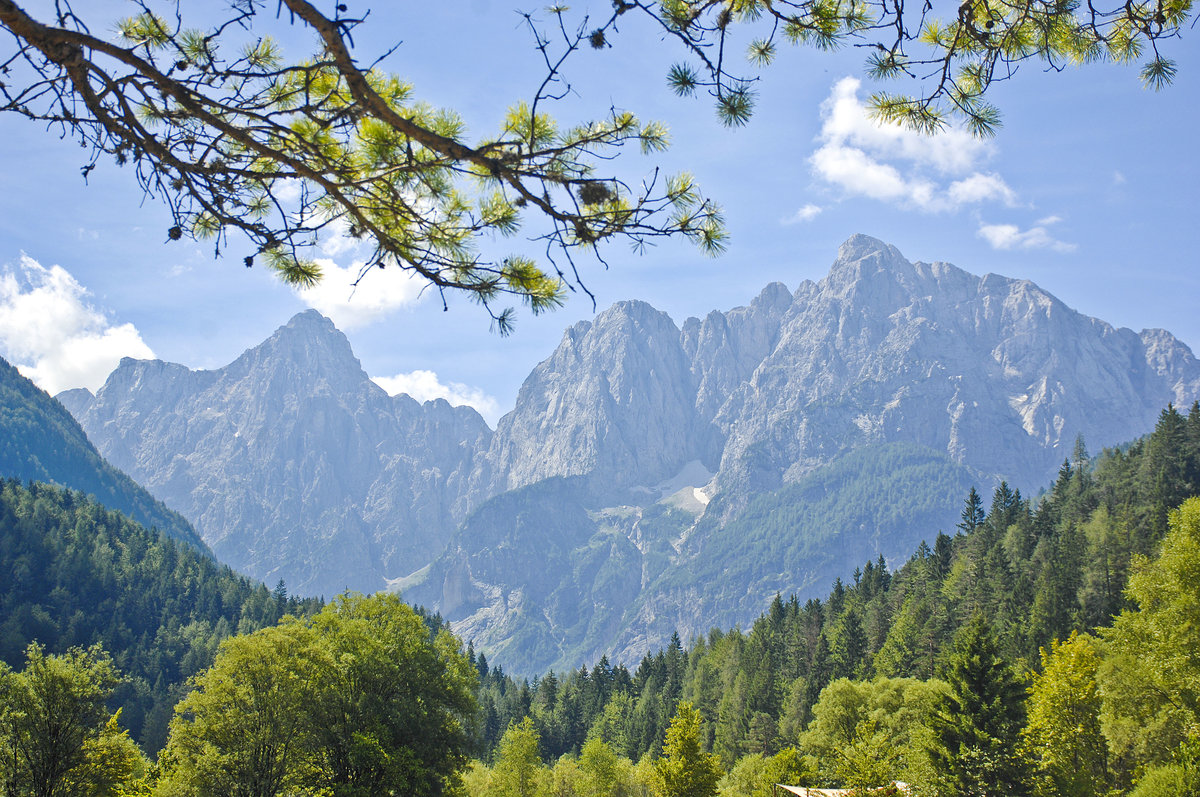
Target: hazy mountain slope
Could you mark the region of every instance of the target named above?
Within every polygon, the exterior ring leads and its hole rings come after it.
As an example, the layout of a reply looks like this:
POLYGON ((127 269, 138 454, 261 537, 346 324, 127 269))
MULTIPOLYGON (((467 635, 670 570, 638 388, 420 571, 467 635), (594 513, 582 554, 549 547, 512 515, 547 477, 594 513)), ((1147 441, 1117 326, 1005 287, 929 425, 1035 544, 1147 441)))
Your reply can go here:
POLYGON ((27 379, 0 357, 0 477, 57 483, 93 496, 101 504, 124 513, 147 527, 156 527, 168 535, 207 551, 198 534, 181 515, 167 508, 128 476, 106 462, 89 440, 80 425, 66 408, 27 379))
POLYGON ((477 451, 491 434, 479 414, 438 401, 420 405, 406 396, 391 398, 365 375, 344 336, 325 318, 312 311, 298 315, 266 341, 224 368, 202 372, 159 361, 124 360, 80 416, 96 444, 162 499, 191 519, 221 560, 250 575, 272 582, 281 577, 299 594, 335 594, 347 588, 372 591, 428 562, 441 551, 456 522, 449 512, 477 451))
POLYGON ((634 662, 677 632, 684 638, 748 621, 759 614, 776 593, 796 593, 803 598, 823 594, 832 579, 881 556, 892 562, 903 558, 924 537, 932 538, 938 529, 953 529, 965 494, 978 477, 940 453, 902 442, 858 449, 779 490, 750 496, 742 509, 725 514, 719 496, 702 518, 682 507, 679 493, 660 501, 644 492, 631 492, 618 504, 612 492, 592 492, 582 477, 550 479, 494 497, 467 520, 439 561, 397 585, 408 600, 438 608, 460 635, 510 670, 533 674, 552 668, 562 671, 607 655, 614 661, 634 662))

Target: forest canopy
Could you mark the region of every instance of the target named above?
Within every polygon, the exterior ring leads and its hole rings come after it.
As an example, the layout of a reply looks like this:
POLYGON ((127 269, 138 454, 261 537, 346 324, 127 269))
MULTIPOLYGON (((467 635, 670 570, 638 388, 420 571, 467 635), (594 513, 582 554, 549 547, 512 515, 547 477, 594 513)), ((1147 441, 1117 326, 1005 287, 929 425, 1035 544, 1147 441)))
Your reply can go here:
POLYGON ((848 583, 836 578, 826 601, 777 597, 750 629, 715 630, 685 646, 678 637, 631 669, 603 658, 592 667, 517 680, 394 596, 341 596, 322 609, 223 573, 189 548, 144 532, 69 490, 5 481, 0 514, 4 561, 18 588, 6 594, 8 645, 44 631, 53 642, 32 643, 0 669, 0 779, 5 797, 59 793, 45 784, 118 783, 125 794, 385 794, 404 782, 418 794, 463 793, 493 797, 768 797, 773 783, 872 789, 902 780, 922 797, 996 793, 1042 797, 1193 794, 1200 788, 1200 674, 1194 662, 1200 613, 1200 404, 1184 415, 1168 406, 1148 437, 1092 459, 1081 442, 1051 487, 1034 501, 1002 482, 986 502, 976 489, 967 492, 958 534, 939 534, 897 569, 880 560, 864 563, 848 583), (166 746, 152 768, 125 731, 123 705, 142 706, 127 682, 151 684, 156 702, 178 697, 166 746), (200 614, 185 627, 195 640, 178 650, 142 646, 124 625, 138 615, 158 615, 164 640, 183 629, 168 615, 194 603, 183 596, 242 612, 237 631, 223 617, 213 629, 200 614), (49 705, 76 705, 52 766, 31 756, 49 705), (68 598, 73 586, 107 590, 102 623, 68 598), (132 615, 122 591, 130 572, 159 584, 132 615), (70 607, 67 623, 48 625, 55 607, 70 607), (29 577, 35 568, 53 587, 46 596, 29 577), (99 583, 82 578, 92 568, 103 572, 99 583))

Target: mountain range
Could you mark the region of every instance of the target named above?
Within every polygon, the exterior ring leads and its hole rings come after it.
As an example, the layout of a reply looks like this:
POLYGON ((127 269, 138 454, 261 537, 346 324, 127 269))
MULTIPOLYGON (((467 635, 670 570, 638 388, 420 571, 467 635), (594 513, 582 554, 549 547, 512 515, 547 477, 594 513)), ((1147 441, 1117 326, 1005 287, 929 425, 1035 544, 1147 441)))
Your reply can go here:
POLYGON ((124 360, 96 395, 76 390, 60 396, 104 456, 190 520, 220 560, 267 582, 283 578, 294 594, 392 588, 441 612, 459 634, 517 673, 577 666, 602 654, 627 662, 668 640, 752 620, 778 592, 814 596, 867 560, 905 558, 920 540, 953 528, 968 488, 1006 481, 1028 489, 1047 483, 1082 436, 1091 446, 1119 444, 1149 430, 1166 404, 1188 405, 1200 395, 1200 365, 1187 347, 1163 330, 1130 331, 1079 314, 1028 281, 969 273, 946 263, 911 263, 890 245, 859 234, 844 243, 826 278, 795 288, 771 283, 748 305, 682 323, 640 301, 621 302, 566 331, 558 348, 526 378, 514 406, 493 431, 472 409, 389 396, 366 376, 342 334, 314 311, 303 313, 226 367, 204 372, 158 361, 124 360))

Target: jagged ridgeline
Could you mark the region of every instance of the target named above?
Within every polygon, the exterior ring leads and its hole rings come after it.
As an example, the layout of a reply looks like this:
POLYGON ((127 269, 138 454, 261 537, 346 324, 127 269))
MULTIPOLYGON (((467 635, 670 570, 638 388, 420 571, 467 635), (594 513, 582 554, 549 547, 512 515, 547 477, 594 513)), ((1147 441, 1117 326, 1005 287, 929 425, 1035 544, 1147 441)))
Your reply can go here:
POLYGON ((311 310, 222 368, 201 372, 165 362, 124 360, 94 397, 81 390, 61 397, 102 453, 192 522, 220 560, 271 585, 282 577, 298 595, 400 589, 405 600, 438 610, 459 636, 522 676, 598 661, 602 654, 631 666, 677 631, 686 639, 715 627, 749 626, 777 592, 823 597, 830 579, 882 554, 891 568, 908 557, 922 538, 954 527, 965 490, 975 483, 986 496, 1001 479, 1022 486, 1048 483, 1080 434, 1099 449, 1147 434, 1164 405, 1189 406, 1200 394, 1200 364, 1185 345, 1160 329, 1137 332, 1084 316, 1028 281, 971 273, 945 263, 909 262, 895 247, 859 234, 846 241, 824 279, 767 286, 747 305, 677 322, 644 302, 624 301, 566 330, 557 348, 526 377, 512 410, 491 429, 473 409, 388 395, 363 370, 344 335, 311 310))
POLYGON ((1200 493, 1200 405, 1183 414, 1171 407, 1161 412, 1153 434, 1090 459, 1081 441, 1051 487, 1034 499, 1003 483, 988 498, 971 489, 965 496, 959 529, 953 536, 933 531, 905 564, 893 573, 882 559, 864 562, 846 584, 837 579, 825 600, 778 597, 748 630, 713 631, 684 648, 677 638, 630 670, 602 659, 595 665, 521 682, 490 666, 485 655, 475 657, 481 672, 484 748, 491 751, 512 719, 533 716, 547 757, 579 752, 589 735, 598 735, 632 761, 658 747, 679 699, 691 701, 707 719, 708 741, 728 767, 747 753, 773 753, 796 742, 813 718, 812 710, 823 688, 836 678, 908 677, 926 679, 937 675, 951 653, 954 636, 979 612, 995 629, 1003 655, 1023 668, 1038 668, 1038 649, 1078 631, 1104 627, 1129 604, 1124 592, 1134 555, 1153 555, 1167 528, 1167 512, 1200 493))
POLYGON ((234 633, 247 633, 274 623, 285 613, 302 614, 319 608, 319 600, 290 598, 282 586, 273 591, 217 563, 193 547, 146 528, 76 491, 50 485, 7 479, 0 481, 0 660, 16 668, 23 662, 26 644, 37 640, 53 653, 100 643, 127 678, 113 698, 122 709, 121 722, 147 751, 159 750, 166 738, 167 724, 188 677, 212 664, 219 642, 234 633))

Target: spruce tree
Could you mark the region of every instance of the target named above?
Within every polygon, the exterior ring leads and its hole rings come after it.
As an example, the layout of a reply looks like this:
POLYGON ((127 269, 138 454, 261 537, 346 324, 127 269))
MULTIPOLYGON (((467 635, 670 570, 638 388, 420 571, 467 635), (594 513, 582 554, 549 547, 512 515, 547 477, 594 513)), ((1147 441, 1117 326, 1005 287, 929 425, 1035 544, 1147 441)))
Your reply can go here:
POLYGON ((964 507, 961 513, 961 522, 955 525, 965 534, 970 534, 985 521, 985 515, 982 500, 974 486, 972 486, 964 503, 964 507))
POLYGON ((661 758, 654 764, 663 786, 663 797, 717 797, 717 784, 723 774, 716 756, 703 750, 702 742, 702 718, 689 702, 679 703, 678 709, 668 728, 661 758))
POLYGON ((995 634, 983 616, 977 614, 955 639, 954 650, 942 674, 950 687, 933 719, 934 745, 930 752, 938 778, 939 792, 950 797, 1023 797, 1030 793, 1030 768, 1020 748, 1020 734, 1025 721, 1025 688, 1008 662, 1000 654, 995 634))

